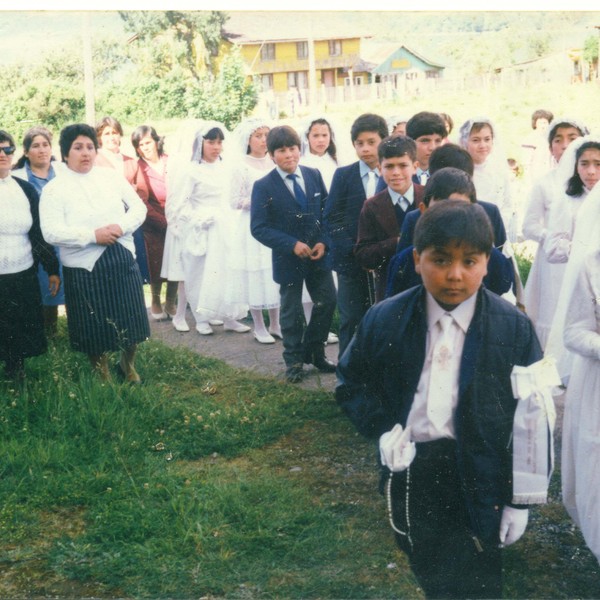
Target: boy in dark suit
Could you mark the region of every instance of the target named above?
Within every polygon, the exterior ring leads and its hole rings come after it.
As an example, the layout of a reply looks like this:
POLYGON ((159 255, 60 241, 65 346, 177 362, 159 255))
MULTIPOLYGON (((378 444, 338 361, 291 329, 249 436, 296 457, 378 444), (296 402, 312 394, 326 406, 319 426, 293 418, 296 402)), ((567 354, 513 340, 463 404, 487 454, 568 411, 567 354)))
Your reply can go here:
MULTIPOLYGON (((419 213, 421 214, 436 202, 440 202, 449 199, 457 199, 476 203, 475 188, 470 176, 462 170, 450 167, 445 167, 434 172, 426 185, 419 213)), ((421 277, 415 270, 413 255, 414 246, 411 245, 397 253, 391 258, 388 266, 387 281, 385 297, 389 297, 421 283, 421 277)), ((487 273, 483 280, 483 284, 491 291, 499 295, 509 292, 514 283, 514 275, 512 261, 503 255, 497 248, 493 247, 489 259, 487 273)))
POLYGON ((357 236, 359 215, 366 198, 375 194, 377 182, 380 176, 377 150, 380 143, 388 134, 387 123, 383 117, 373 114, 363 114, 356 119, 351 128, 351 138, 359 160, 353 164, 339 168, 335 171, 325 209, 325 220, 327 229, 331 237, 331 252, 333 263, 333 269, 338 273, 338 294, 337 301, 340 317, 339 342, 339 355, 342 355, 362 317, 374 300, 374 290, 368 274, 356 261, 353 251, 357 236))
POLYGON ((406 135, 415 141, 417 148, 417 158, 418 166, 415 174, 413 180, 417 183, 425 185, 430 175, 429 166, 429 159, 434 150, 443 144, 447 137, 448 133, 443 119, 439 114, 425 111, 413 115, 406 124, 406 135))
POLYGON ((254 183, 251 199, 251 233, 257 240, 272 249, 273 280, 280 285, 281 312, 280 320, 284 349, 283 355, 286 366, 286 377, 289 382, 296 383, 303 379, 303 363, 314 364, 321 372, 335 372, 335 365, 325 357, 324 349, 336 304, 335 288, 327 253, 330 239, 322 226, 323 207, 327 194, 323 180, 318 170, 298 165, 300 154, 300 138, 290 126, 279 126, 270 130, 267 139, 267 148, 276 165, 275 169, 254 183), (305 326, 302 304, 302 290, 304 281, 314 305, 310 320, 305 326))
POLYGON ((512 438, 516 402, 511 385, 511 373, 516 365, 528 366, 541 359, 542 353, 531 322, 522 312, 481 286, 492 247, 492 232, 488 217, 480 206, 459 200, 445 200, 428 209, 419 220, 415 233, 415 264, 424 284, 380 302, 366 313, 339 364, 336 400, 362 434, 378 441, 392 524, 400 547, 408 554, 412 568, 428 598, 498 598, 502 596, 502 558, 500 547, 514 543, 524 533, 528 518, 527 505, 513 505, 512 438))
POLYGON ((405 135, 385 138, 378 148, 380 169, 387 186, 382 192, 366 200, 360 213, 357 240, 354 252, 359 263, 364 269, 373 270, 375 275, 376 302, 384 299, 387 277, 388 262, 395 253, 405 215, 419 207, 423 197, 423 187, 413 183, 412 178, 416 169, 416 143, 405 135))
MULTIPOLYGON (((466 172, 472 179, 474 171, 474 163, 469 153, 463 148, 455 144, 447 143, 434 150, 429 159, 429 168, 430 176, 442 168, 453 167, 466 172)), ((492 203, 477 200, 490 219, 493 231, 495 247, 501 251, 506 240, 506 233, 503 221, 498 206, 492 203)), ((397 250, 399 252, 411 245, 415 226, 421 212, 407 215, 402 227, 397 250)))

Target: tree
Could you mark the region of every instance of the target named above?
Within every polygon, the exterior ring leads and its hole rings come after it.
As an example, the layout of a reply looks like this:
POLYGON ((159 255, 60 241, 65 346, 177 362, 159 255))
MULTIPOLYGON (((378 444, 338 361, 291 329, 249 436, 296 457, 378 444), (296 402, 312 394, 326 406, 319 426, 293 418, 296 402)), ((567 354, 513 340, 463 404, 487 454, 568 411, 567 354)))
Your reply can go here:
POLYGON ((584 43, 583 56, 584 61, 589 64, 590 74, 590 78, 593 71, 597 79, 598 75, 599 40, 597 35, 587 37, 584 43))
POLYGON ((228 18, 225 12, 217 11, 118 11, 127 29, 136 35, 138 40, 144 43, 154 42, 158 38, 170 39, 176 42, 179 50, 176 58, 181 65, 186 67, 192 77, 198 81, 206 70, 211 68, 211 58, 217 56, 222 36, 222 29, 228 18))

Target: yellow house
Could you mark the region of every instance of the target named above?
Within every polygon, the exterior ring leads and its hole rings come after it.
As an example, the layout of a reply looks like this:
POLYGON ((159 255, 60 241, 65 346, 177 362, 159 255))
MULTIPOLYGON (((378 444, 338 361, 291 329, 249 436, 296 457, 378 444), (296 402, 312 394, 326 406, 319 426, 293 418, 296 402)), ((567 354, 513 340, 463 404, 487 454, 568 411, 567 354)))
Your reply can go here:
POLYGON ((357 32, 337 31, 330 21, 317 12, 265 12, 230 13, 230 19, 225 26, 225 36, 228 41, 239 46, 241 54, 247 65, 249 76, 258 77, 263 91, 279 94, 297 91, 301 97, 311 86, 311 73, 314 74, 314 84, 318 89, 367 84, 370 76, 364 69, 360 56, 361 35, 357 32))

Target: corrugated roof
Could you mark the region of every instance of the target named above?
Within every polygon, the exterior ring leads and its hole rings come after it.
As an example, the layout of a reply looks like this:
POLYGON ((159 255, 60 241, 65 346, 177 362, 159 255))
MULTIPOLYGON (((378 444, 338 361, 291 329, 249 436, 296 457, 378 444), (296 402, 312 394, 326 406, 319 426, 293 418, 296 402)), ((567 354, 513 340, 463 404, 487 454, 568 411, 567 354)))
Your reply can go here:
POLYGON ((405 45, 391 42, 381 42, 373 40, 369 40, 361 44, 361 57, 365 62, 373 63, 377 66, 381 65, 387 59, 399 49, 403 48, 408 52, 422 61, 433 67, 442 68, 446 66, 433 62, 414 50, 405 45))
POLYGON ((333 16, 340 14, 333 11, 245 11, 243 12, 228 12, 230 19, 225 23, 224 30, 225 36, 229 41, 240 44, 286 41, 294 41, 305 40, 310 37, 316 40, 329 39, 342 39, 370 37, 365 31, 342 22, 333 16))

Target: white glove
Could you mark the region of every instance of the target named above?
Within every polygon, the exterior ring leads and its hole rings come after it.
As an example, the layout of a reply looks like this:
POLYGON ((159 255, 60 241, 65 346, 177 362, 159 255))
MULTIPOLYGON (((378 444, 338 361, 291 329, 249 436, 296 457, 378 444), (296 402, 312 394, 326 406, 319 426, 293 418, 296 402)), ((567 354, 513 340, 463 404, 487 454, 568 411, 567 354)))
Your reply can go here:
POLYGON ((508 506, 504 506, 501 520, 499 533, 500 541, 500 547, 505 547, 510 545, 519 540, 524 533, 526 529, 528 521, 528 509, 518 509, 508 506))
POLYGON ((379 443, 381 463, 393 472, 400 472, 406 469, 412 462, 416 454, 416 447, 414 443, 410 441, 410 435, 411 431, 409 426, 404 431, 400 424, 396 424, 392 430, 381 435, 379 443))

